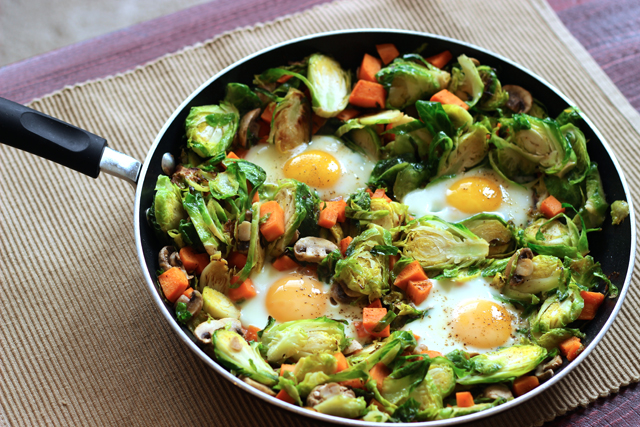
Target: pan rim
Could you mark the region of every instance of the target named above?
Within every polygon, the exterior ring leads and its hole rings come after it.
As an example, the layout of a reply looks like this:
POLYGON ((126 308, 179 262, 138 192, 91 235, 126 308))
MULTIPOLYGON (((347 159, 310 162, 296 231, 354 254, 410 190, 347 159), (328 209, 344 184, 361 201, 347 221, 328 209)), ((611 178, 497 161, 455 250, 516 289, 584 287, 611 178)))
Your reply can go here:
MULTIPOLYGON (((618 314, 625 299, 633 275, 636 244, 636 220, 630 191, 623 171, 611 147, 589 118, 582 112, 582 117, 597 137, 610 158, 619 176, 630 210, 629 218, 631 233, 631 242, 628 268, 622 288, 615 305, 607 321, 585 349, 573 362, 559 373, 532 391, 515 399, 487 410, 451 419, 413 423, 397 423, 393 425, 421 426, 426 427, 447 426, 476 421, 508 410, 546 391, 567 375, 587 357, 608 331, 618 314)), ((282 42, 256 52, 241 59, 226 67, 202 84, 187 97, 166 121, 150 148, 139 174, 138 183, 144 182, 150 162, 168 128, 190 101, 226 73, 252 59, 285 46, 313 39, 332 36, 359 33, 376 33, 401 34, 434 39, 475 49, 506 63, 533 77, 552 91, 570 105, 577 105, 554 86, 533 72, 509 59, 476 45, 452 38, 424 32, 393 29, 362 28, 316 33, 282 42)), ((319 413, 289 404, 263 393, 241 381, 216 362, 199 347, 192 340, 178 324, 160 297, 154 281, 149 272, 142 247, 141 228, 142 209, 140 203, 142 197, 143 185, 138 185, 136 190, 134 214, 134 230, 139 263, 148 288, 158 308, 174 331, 187 346, 211 368, 235 385, 261 399, 280 408, 321 421, 344 425, 363 426, 374 426, 380 423, 348 419, 319 413)))

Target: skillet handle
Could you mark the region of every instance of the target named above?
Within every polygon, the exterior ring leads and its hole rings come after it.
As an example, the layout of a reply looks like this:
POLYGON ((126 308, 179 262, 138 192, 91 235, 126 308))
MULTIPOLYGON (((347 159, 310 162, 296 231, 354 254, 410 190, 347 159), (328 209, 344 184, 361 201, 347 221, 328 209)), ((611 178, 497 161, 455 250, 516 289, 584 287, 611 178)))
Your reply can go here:
POLYGON ((0 141, 5 144, 45 158, 94 178, 97 178, 100 172, 100 164, 107 144, 106 139, 32 109, 0 97, 0 141))

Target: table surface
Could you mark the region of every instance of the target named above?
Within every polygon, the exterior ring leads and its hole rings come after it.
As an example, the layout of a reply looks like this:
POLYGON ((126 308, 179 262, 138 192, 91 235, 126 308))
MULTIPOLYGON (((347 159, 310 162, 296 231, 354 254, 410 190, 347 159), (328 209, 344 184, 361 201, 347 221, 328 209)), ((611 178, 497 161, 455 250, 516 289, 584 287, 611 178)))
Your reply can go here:
MULTIPOLYGON (((329 0, 240 0, 215 0, 208 3, 185 10, 0 68, 0 96, 21 103, 26 103, 67 86, 123 72, 185 47, 211 38, 226 31, 267 21, 324 3, 329 0)), ((547 0, 571 32, 584 46, 636 109, 640 111, 640 82, 636 70, 640 69, 640 0, 547 0)), ((640 425, 640 389, 636 383, 623 388, 615 395, 601 399, 585 408, 575 410, 546 424, 545 427, 595 427, 605 426, 628 427, 640 425)))

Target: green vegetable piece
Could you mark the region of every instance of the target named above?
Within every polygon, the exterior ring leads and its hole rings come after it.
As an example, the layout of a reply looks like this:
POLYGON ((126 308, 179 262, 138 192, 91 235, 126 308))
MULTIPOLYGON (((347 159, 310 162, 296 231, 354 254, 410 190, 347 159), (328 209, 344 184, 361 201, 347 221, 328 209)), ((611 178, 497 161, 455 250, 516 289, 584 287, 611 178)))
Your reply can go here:
POLYGON ((312 407, 318 412, 330 415, 347 418, 359 418, 364 412, 366 408, 366 403, 364 397, 358 397, 356 398, 347 396, 343 394, 338 394, 312 407))
POLYGON ((442 104, 441 106, 444 111, 447 115, 455 131, 460 131, 465 132, 469 130, 474 121, 470 113, 459 105, 447 104, 442 104))
POLYGON ((489 243, 489 257, 502 257, 507 256, 514 252, 516 240, 511 227, 498 215, 486 214, 481 213, 460 222, 463 225, 468 228, 471 232, 489 243))
POLYGON ((206 158, 212 157, 219 153, 227 151, 231 145, 238 127, 239 119, 239 113, 235 106, 223 101, 220 105, 213 105, 197 107, 192 107, 185 123, 187 139, 187 146, 201 157, 206 158))
POLYGON ((562 328, 577 320, 584 306, 584 301, 580 294, 580 288, 574 283, 570 283, 568 287, 568 295, 555 294, 546 299, 531 323, 531 330, 534 332, 547 332, 553 329, 562 328))
POLYGON ((176 306, 176 317, 179 323, 185 324, 191 319, 192 315, 187 309, 187 304, 183 302, 179 302, 176 306))
POLYGON ((514 345, 514 346, 476 356, 470 359, 471 370, 468 374, 457 380, 457 384, 470 385, 488 383, 494 383, 506 381, 519 377, 536 368, 538 364, 544 360, 547 354, 547 350, 542 347, 535 345, 514 345))
POLYGON ((361 418, 365 421, 370 422, 384 423, 388 421, 391 416, 385 412, 380 411, 376 405, 372 404, 366 408, 367 412, 363 418, 361 418))
POLYGON ((387 377, 383 381, 381 385, 381 395, 389 402, 396 405, 407 400, 409 396, 424 380, 429 368, 430 360, 426 358, 422 360, 411 362, 406 365, 396 369, 387 377))
POLYGON ((388 365, 400 354, 407 348, 411 349, 415 347, 417 343, 412 333, 407 331, 396 331, 382 341, 375 341, 371 344, 365 347, 356 354, 349 357, 348 359, 350 366, 346 371, 360 371, 369 372, 377 363, 381 362, 388 365))
POLYGON ((205 286, 202 293, 203 299, 203 310, 208 314, 215 319, 229 318, 240 319, 240 311, 227 296, 220 292, 207 286, 205 286))
POLYGON ((156 193, 154 199, 155 220, 161 230, 165 233, 170 230, 179 228, 181 220, 187 219, 187 214, 182 205, 182 199, 180 191, 178 187, 172 183, 169 177, 161 174, 158 178, 155 189, 156 193))
POLYGON ((262 107, 262 103, 257 95, 246 85, 239 83, 229 83, 226 87, 225 103, 226 102, 235 106, 241 116, 250 111, 262 107))
POLYGON ((219 253, 220 242, 213 234, 211 230, 216 227, 212 220, 204 203, 201 193, 197 192, 195 195, 190 193, 186 194, 182 202, 184 208, 187 212, 207 253, 210 255, 215 255, 219 253))
POLYGON ((290 88, 285 97, 277 105, 274 111, 268 142, 275 145, 278 151, 282 153, 289 152, 299 145, 310 142, 311 137, 311 110, 309 102, 302 92, 294 88, 290 88))
POLYGON ((325 317, 315 319, 290 321, 278 325, 270 324, 263 331, 261 340, 266 351, 267 361, 274 363, 281 363, 290 358, 296 361, 304 357, 320 353, 335 353, 342 350, 348 344, 345 337, 343 324, 325 317))
MULTIPOLYGON (((572 258, 579 258, 588 253, 588 247, 586 247, 586 231, 579 232, 577 227, 571 220, 567 220, 565 225, 557 219, 548 220, 540 218, 528 226, 521 235, 521 245, 529 247, 536 253, 555 256, 561 258, 567 257, 572 258)), ((565 215, 560 216, 566 219, 565 215)))
POLYGON ((255 348, 246 342, 244 338, 234 331, 222 329, 219 329, 214 333, 212 341, 214 346, 214 352, 217 360, 223 365, 237 374, 246 376, 260 383, 271 387, 278 383, 278 375, 260 355, 255 348))
POLYGON ((375 224, 370 224, 368 229, 353 240, 349 247, 346 258, 338 261, 336 265, 334 280, 346 285, 352 291, 369 296, 370 300, 382 297, 389 289, 388 277, 389 279, 388 259, 387 255, 375 255, 370 250, 377 245, 392 245, 390 232, 375 224))
POLYGON ((495 399, 497 400, 491 403, 484 403, 476 404, 470 407, 448 407, 440 409, 436 412, 430 411, 425 411, 425 413, 418 414, 416 418, 418 420, 436 420, 449 419, 487 410, 505 402, 505 399, 495 399))
POLYGON ((426 375, 420 384, 409 394, 409 398, 414 400, 419 403, 419 407, 417 409, 420 411, 439 409, 443 407, 443 398, 435 382, 430 375, 426 375))
POLYGON ((617 225, 621 224, 629 215, 629 206, 627 202, 623 200, 618 200, 613 202, 611 206, 611 210, 612 224, 617 225))
POLYGON ((391 230, 403 224, 408 211, 408 206, 394 201, 388 201, 383 198, 375 198, 371 200, 371 212, 387 211, 389 213, 382 218, 374 219, 372 223, 380 226, 385 229, 390 231, 392 239, 396 237, 400 233, 391 230))
POLYGON ((336 371, 337 361, 333 354, 321 353, 301 358, 296 364, 294 369, 293 374, 299 382, 302 382, 307 374, 313 372, 322 372, 329 375, 336 371))
POLYGON ((448 90, 453 93, 459 98, 467 103, 472 108, 480 99, 484 92, 484 84, 474 63, 465 54, 458 57, 460 68, 454 67, 452 73, 451 83, 448 90))
POLYGON ((494 111, 504 106, 509 98, 509 93, 502 89, 501 81, 499 81, 495 70, 487 66, 482 65, 476 67, 480 77, 484 85, 484 91, 477 105, 478 108, 485 111, 494 111))
POLYGON ((343 70, 337 61, 325 55, 319 54, 314 54, 309 57, 307 75, 308 81, 312 87, 312 105, 314 113, 320 117, 329 118, 338 115, 341 111, 345 109, 348 103, 351 86, 351 78, 349 73, 343 70))
POLYGON ((388 94, 386 107, 392 109, 403 109, 419 100, 432 95, 448 86, 451 77, 449 73, 441 70, 427 63, 420 64, 404 59, 398 58, 388 66, 379 71, 376 75, 378 82, 384 86, 388 94))
POLYGON ((576 165, 569 176, 569 184, 574 185, 581 183, 585 178, 589 170, 590 164, 590 158, 587 149, 585 136, 579 128, 572 124, 567 124, 560 127, 560 131, 564 137, 569 143, 576 156, 576 165))
POLYGON ((450 395, 453 391, 455 387, 456 381, 454 370, 454 365, 447 359, 443 357, 437 357, 433 359, 432 358, 427 377, 431 379, 439 396, 443 399, 450 395))
POLYGON ((581 223, 583 220, 585 225, 588 229, 597 228, 601 226, 605 219, 609 206, 607 202, 598 168, 596 163, 592 162, 587 173, 584 183, 585 184, 587 200, 584 206, 579 209, 579 214, 573 219, 577 227, 581 227, 581 223))
POLYGON ((482 261, 489 255, 489 244, 474 234, 461 224, 451 224, 435 216, 427 215, 404 226, 399 240, 394 244, 399 247, 403 256, 417 260, 425 270, 442 270, 456 267, 461 268, 469 267, 482 261))
POLYGON ((559 344, 575 335, 580 338, 584 338, 585 334, 578 329, 562 328, 555 328, 557 329, 552 329, 545 333, 540 336, 537 340, 538 345, 543 347, 550 351, 559 346, 559 344))
POLYGON ((489 148, 487 140, 489 132, 483 125, 477 124, 471 126, 467 132, 453 138, 451 147, 443 153, 437 156, 438 160, 438 164, 437 171, 434 178, 447 175, 458 174, 467 170, 477 165, 484 159, 488 152, 489 148))

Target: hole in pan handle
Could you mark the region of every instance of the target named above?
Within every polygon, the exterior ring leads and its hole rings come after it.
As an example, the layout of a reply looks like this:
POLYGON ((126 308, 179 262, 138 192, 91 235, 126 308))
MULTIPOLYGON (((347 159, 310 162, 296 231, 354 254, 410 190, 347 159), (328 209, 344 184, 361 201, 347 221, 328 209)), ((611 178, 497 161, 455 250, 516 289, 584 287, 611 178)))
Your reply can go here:
POLYGON ((96 179, 101 170, 123 179, 135 185, 141 165, 137 160, 109 148, 105 139, 92 133, 9 100, 0 97, 0 142, 47 159, 96 179))

